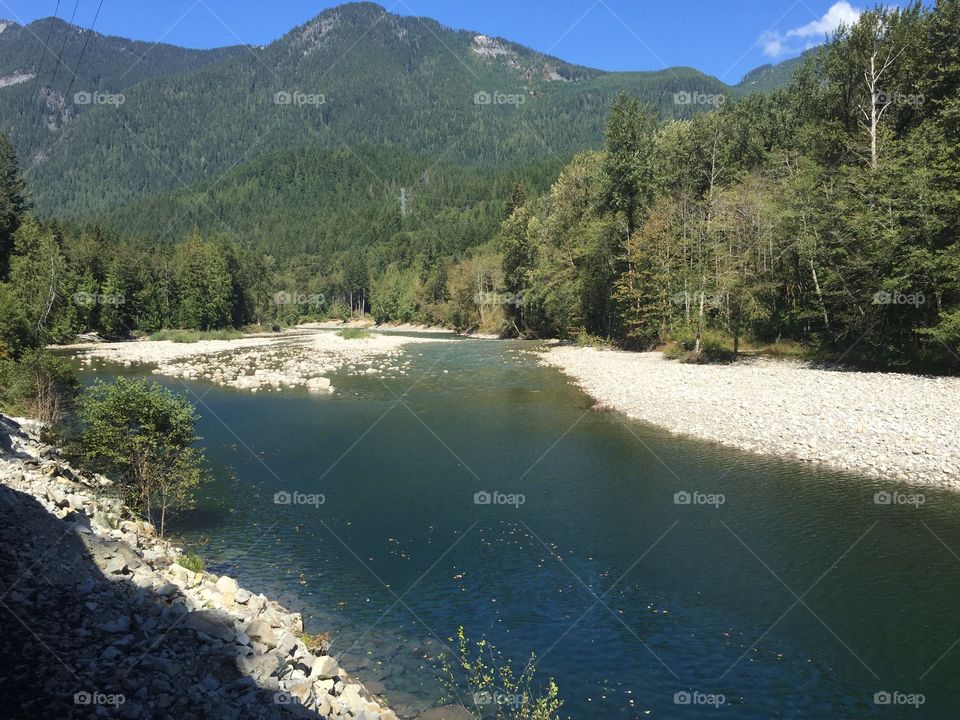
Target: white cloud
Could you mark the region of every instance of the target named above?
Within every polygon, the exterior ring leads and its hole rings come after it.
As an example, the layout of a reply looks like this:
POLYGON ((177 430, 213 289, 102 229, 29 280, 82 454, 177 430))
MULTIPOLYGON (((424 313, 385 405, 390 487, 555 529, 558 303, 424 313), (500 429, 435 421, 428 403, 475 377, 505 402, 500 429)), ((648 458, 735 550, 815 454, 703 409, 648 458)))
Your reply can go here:
POLYGON ((854 7, 846 0, 837 0, 822 17, 799 27, 791 29, 784 33, 769 31, 760 36, 759 40, 765 54, 770 57, 778 57, 792 53, 797 53, 821 43, 824 38, 842 25, 851 25, 856 22, 862 11, 854 7))

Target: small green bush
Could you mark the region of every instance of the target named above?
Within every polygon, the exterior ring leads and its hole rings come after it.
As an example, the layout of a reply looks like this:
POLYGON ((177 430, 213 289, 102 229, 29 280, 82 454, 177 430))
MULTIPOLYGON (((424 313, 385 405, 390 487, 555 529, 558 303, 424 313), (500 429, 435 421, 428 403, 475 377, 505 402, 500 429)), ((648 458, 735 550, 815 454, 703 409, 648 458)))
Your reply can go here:
POLYGON ((226 329, 205 331, 195 330, 182 330, 173 329, 158 331, 150 336, 150 340, 159 341, 165 340, 177 343, 194 343, 206 340, 233 340, 243 337, 244 333, 235 329, 226 329))
POLYGON ((365 329, 353 327, 341 329, 337 334, 344 339, 365 339, 371 337, 371 333, 365 329))
POLYGON ((589 334, 589 333, 582 329, 578 334, 576 338, 577 345, 581 347, 591 347, 601 349, 608 349, 612 347, 612 343, 608 340, 599 336, 589 334))
POLYGON ((205 563, 204 559, 195 553, 190 552, 184 555, 179 558, 178 563, 182 566, 193 572, 203 572, 205 569, 205 563))
POLYGON ((69 363, 44 350, 26 350, 18 360, 0 360, 0 406, 13 414, 30 416, 52 426, 60 422, 71 409, 79 388, 75 371, 69 363))

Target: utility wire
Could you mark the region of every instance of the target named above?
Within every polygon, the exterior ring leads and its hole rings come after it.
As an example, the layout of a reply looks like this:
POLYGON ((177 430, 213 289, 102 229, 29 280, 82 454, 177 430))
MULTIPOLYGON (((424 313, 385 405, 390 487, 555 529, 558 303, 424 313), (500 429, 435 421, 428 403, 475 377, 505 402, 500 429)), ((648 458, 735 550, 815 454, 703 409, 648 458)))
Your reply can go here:
MULTIPOLYGON (((81 51, 74 69, 70 82, 64 95, 64 103, 68 102, 69 94, 74 84, 88 44, 103 5, 104 0, 100 0, 95 15, 87 32, 82 46, 81 51)), ((47 148, 44 146, 38 154, 38 162, 47 148)))
POLYGON ((93 34, 93 30, 99 16, 104 0, 100 0, 97 10, 89 28, 85 36, 83 45, 73 73, 73 77, 72 77, 65 94, 65 99, 70 97, 70 92, 76 79, 78 71, 82 62, 90 37, 93 34))
MULTIPOLYGON (((54 90, 53 85, 62 57, 79 4, 79 0, 76 0, 68 25, 65 29, 63 41, 60 48, 50 81, 48 86, 52 92, 54 90)), ((41 107, 41 118, 40 127, 34 130, 30 145, 32 147, 36 143, 38 131, 42 133, 42 129, 44 125, 43 118, 43 110, 41 107)), ((40 141, 41 148, 45 144, 41 136, 40 141)), ((39 80, 39 71, 35 81, 39 80)), ((51 24, 50 32, 52 33, 53 24, 51 24)), ((64 98, 65 103, 67 98, 64 98)))
POLYGON ((48 48, 52 35, 53 29, 56 24, 57 17, 61 0, 57 0, 55 11, 51 20, 46 41, 43 44, 41 50, 41 58, 37 68, 32 89, 29 98, 30 96, 31 102, 36 95, 37 88, 45 59, 46 52, 48 48))

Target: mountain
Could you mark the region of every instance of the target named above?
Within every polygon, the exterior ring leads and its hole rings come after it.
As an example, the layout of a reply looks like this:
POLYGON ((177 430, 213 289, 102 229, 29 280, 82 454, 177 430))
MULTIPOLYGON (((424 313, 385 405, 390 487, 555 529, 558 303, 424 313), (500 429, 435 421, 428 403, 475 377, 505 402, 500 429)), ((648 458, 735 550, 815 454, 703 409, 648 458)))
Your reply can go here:
MULTIPOLYGON (((330 9, 267 46, 165 54, 153 64, 155 48, 135 67, 140 74, 135 84, 118 59, 124 41, 96 36, 99 50, 83 60, 82 83, 123 94, 123 102, 93 104, 83 113, 65 109, 42 131, 42 141, 33 142, 21 126, 38 126, 38 116, 14 111, 20 93, 29 92, 26 81, 0 90, 3 125, 11 129, 22 159, 37 166, 29 178, 36 209, 44 214, 81 217, 216 177, 263 154, 299 148, 351 146, 362 142, 395 146, 445 163, 493 165, 546 158, 566 158, 578 150, 600 145, 608 105, 621 90, 640 96, 666 117, 684 117, 710 107, 711 98, 732 92, 723 82, 687 67, 654 72, 607 72, 570 64, 503 39, 447 28, 428 18, 397 16, 372 3, 354 3, 330 9)), ((0 72, 8 76, 29 67, 26 53, 11 63, 8 30, 0 34, 0 72)))
POLYGON ((9 135, 24 157, 28 157, 72 120, 94 106, 93 94, 97 92, 117 93, 151 78, 179 74, 234 57, 245 50, 239 46, 212 50, 193 50, 160 43, 148 43, 103 35, 48 17, 25 26, 9 21, 0 21, 0 126, 9 135), (91 103, 83 103, 86 96, 90 97, 91 103), (64 97, 69 87, 71 97, 64 97))
POLYGON ((794 74, 817 49, 811 49, 796 58, 792 58, 776 64, 766 64, 758 67, 746 73, 739 84, 735 86, 739 94, 747 94, 751 92, 770 92, 786 85, 790 82, 794 74))

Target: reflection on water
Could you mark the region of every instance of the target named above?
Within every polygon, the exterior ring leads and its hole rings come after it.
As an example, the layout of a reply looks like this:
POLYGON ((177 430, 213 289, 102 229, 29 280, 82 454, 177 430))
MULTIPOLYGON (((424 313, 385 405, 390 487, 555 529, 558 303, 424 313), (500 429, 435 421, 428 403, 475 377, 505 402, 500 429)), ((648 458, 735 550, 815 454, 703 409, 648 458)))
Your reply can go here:
POLYGON ((614 413, 589 412, 591 401, 555 370, 536 365, 523 343, 470 341, 412 347, 410 376, 387 380, 334 376, 335 396, 287 392, 253 395, 198 383, 187 386, 202 399, 200 430, 217 475, 175 530, 221 570, 303 612, 309 632, 330 631, 343 665, 385 692, 391 704, 407 714, 436 703, 443 692, 434 676, 435 660, 461 624, 470 638, 486 637, 518 665, 536 652, 540 677, 557 679, 570 718, 715 717, 718 695, 736 718, 951 717, 960 711, 950 680, 960 671, 960 650, 947 652, 960 633, 956 602, 960 584, 960 504, 956 495, 927 489, 923 507, 875 505, 873 493, 890 488, 882 483, 677 438, 614 413), (924 693, 920 709, 875 704, 875 692, 924 693), (674 503, 680 493, 723 494, 723 504, 674 503), (481 492, 524 496, 524 503, 474 503, 481 492), (323 502, 275 504, 278 492, 323 496, 323 502))

